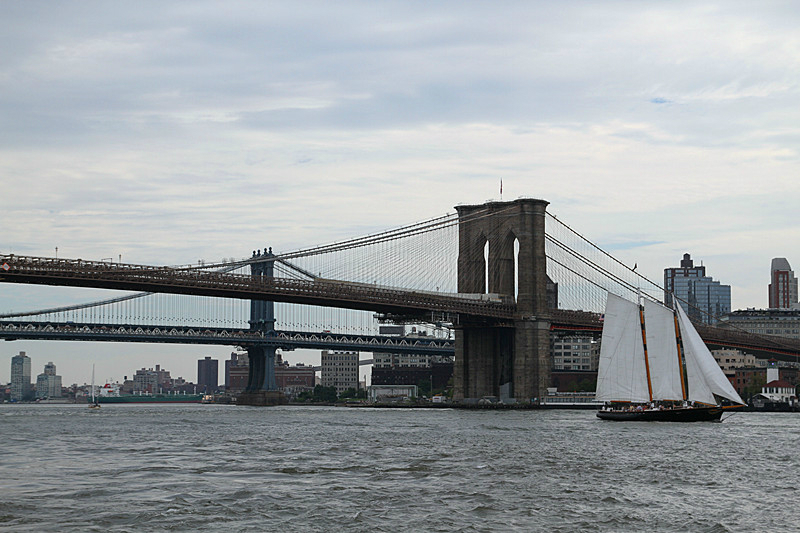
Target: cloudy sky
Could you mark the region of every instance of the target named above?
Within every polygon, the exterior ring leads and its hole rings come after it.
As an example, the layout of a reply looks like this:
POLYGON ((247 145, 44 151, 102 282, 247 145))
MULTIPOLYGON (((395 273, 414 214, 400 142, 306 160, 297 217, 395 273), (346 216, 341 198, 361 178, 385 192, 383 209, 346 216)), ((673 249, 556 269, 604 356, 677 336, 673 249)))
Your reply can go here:
MULTIPOLYGON (((451 212, 454 205, 496 199, 501 178, 504 200, 528 195, 551 201, 550 211, 655 281, 687 251, 719 281, 732 286, 733 308, 766 307, 770 259, 780 255, 800 270, 800 172, 800 9, 795 2, 752 1, 396 2, 38 2, 6 0, 0 4, 0 253, 76 257, 153 264, 172 264, 246 256, 256 247, 290 250, 399 226, 451 212)), ((0 382, 8 380, 11 356, 24 349, 33 359, 34 375, 53 359, 67 383, 88 381, 87 361, 97 361, 99 375, 116 378, 157 362, 194 381, 198 355, 228 356, 229 348, 18 342, 1 345, 0 382)), ((79 291, 0 285, 0 311, 32 309, 93 298, 79 291)))

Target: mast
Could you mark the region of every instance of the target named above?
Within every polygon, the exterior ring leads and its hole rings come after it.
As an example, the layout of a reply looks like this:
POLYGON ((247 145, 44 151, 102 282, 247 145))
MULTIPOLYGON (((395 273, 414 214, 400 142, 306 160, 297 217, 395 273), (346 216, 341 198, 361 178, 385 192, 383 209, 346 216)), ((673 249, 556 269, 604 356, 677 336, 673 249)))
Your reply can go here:
POLYGON ((680 378, 682 394, 682 398, 685 402, 687 400, 686 379, 683 362, 682 346, 682 342, 677 314, 674 309, 674 305, 676 305, 675 299, 673 296, 673 314, 676 338, 677 356, 678 369, 680 378))
POLYGON ((92 377, 91 390, 91 394, 92 404, 96 403, 95 402, 95 388, 94 390, 95 384, 95 366, 93 363, 92 377))
POLYGON ((643 346, 644 358, 647 381, 649 400, 651 403, 653 400, 652 386, 648 356, 646 333, 644 315, 644 309, 641 303, 641 295, 639 295, 639 313, 643 346))

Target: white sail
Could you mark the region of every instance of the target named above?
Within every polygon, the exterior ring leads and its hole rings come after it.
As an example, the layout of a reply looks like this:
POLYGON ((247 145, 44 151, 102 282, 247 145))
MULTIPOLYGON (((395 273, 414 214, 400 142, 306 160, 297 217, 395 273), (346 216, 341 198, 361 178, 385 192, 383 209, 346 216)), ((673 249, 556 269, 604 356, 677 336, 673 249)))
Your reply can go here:
POLYGON ((720 368, 680 305, 676 304, 678 318, 685 355, 689 393, 689 399, 695 401, 714 405, 717 404, 714 394, 718 395, 738 404, 745 404, 720 368))
POLYGON ((599 363, 596 399, 602 401, 617 401, 646 402, 650 401, 648 389, 638 305, 609 293, 606 305, 599 363))
POLYGON ((673 311, 656 302, 645 300, 644 305, 645 328, 647 347, 647 352, 653 396, 653 400, 668 400, 679 401, 683 399, 683 388, 681 384, 681 376, 682 372, 678 357, 675 326, 675 316, 673 311))

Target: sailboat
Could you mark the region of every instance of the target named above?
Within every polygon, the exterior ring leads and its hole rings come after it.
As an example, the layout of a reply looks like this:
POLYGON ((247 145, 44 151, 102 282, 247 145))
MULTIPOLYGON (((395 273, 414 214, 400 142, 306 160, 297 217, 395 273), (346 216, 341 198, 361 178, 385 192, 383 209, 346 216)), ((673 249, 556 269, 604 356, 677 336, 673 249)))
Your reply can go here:
POLYGON ((623 421, 719 421, 724 409, 742 407, 744 403, 718 365, 679 304, 673 310, 648 299, 642 303, 635 303, 609 293, 604 318, 596 397, 605 404, 596 414, 601 419, 623 421))
POLYGON ((93 364, 92 376, 91 389, 91 402, 89 405, 89 409, 100 409, 99 403, 95 395, 95 365, 93 364))

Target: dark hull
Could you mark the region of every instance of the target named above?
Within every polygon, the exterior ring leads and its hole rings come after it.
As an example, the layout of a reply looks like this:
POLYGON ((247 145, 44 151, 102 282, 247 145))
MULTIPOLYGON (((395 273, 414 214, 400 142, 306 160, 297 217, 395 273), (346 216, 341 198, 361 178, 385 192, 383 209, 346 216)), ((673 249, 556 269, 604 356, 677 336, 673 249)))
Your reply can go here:
POLYGON ((597 411, 597 417, 605 420, 622 421, 648 421, 683 422, 719 421, 723 412, 721 407, 685 408, 665 410, 626 411, 616 410, 607 411, 603 410, 597 411))

